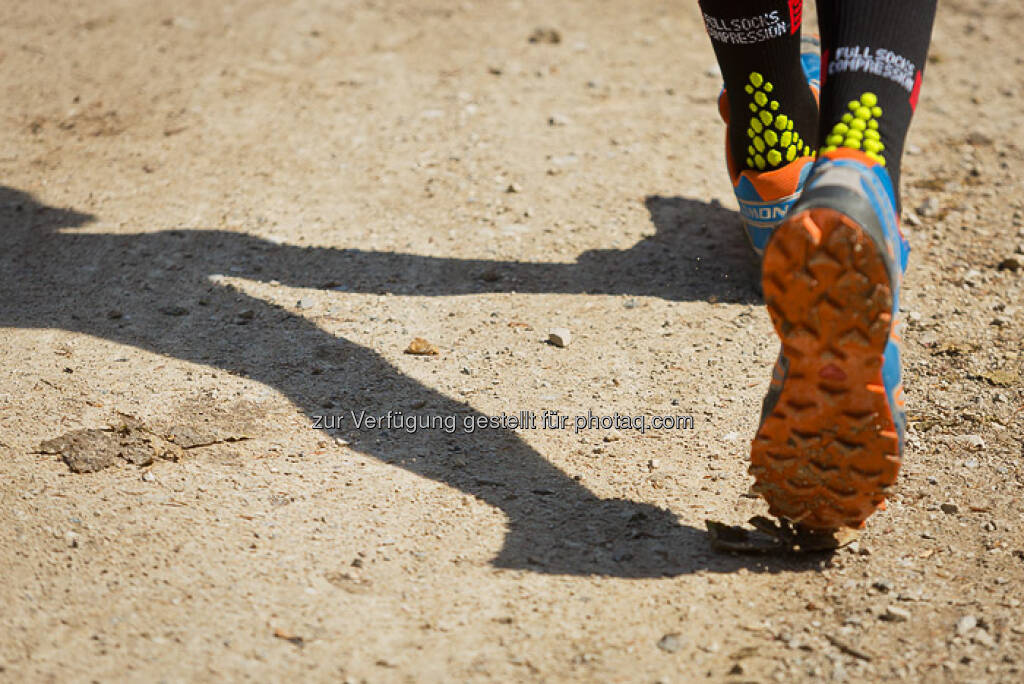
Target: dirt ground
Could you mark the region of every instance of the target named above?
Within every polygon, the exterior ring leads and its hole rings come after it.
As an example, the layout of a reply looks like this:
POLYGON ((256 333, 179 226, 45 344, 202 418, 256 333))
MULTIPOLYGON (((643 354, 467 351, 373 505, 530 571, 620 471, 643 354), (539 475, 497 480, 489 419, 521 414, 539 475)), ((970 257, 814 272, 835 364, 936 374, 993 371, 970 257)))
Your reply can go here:
POLYGON ((174 3, 10 0, 0 5, 0 350, 0 679, 8 681, 212 680, 449 681, 754 681, 832 680, 1020 681, 1024 676, 1022 487, 1024 268, 1024 111, 1022 99, 1024 12, 1017 0, 944 0, 904 170, 905 221, 914 252, 905 292, 908 452, 898 491, 855 544, 832 555, 728 556, 711 550, 704 519, 740 524, 766 507, 748 495, 747 451, 777 349, 725 175, 714 63, 694 2, 186 0, 174 3), (646 431, 571 428, 586 413, 693 417, 693 427, 646 431), (412 431, 353 424, 359 413, 451 417, 457 425, 412 431), (537 415, 537 426, 464 427, 522 410, 537 415), (415 336, 439 347, 436 356, 403 354, 415 336), (545 343, 553 326, 572 331, 567 348, 545 343), (543 427, 544 410, 571 417, 565 429, 543 427))

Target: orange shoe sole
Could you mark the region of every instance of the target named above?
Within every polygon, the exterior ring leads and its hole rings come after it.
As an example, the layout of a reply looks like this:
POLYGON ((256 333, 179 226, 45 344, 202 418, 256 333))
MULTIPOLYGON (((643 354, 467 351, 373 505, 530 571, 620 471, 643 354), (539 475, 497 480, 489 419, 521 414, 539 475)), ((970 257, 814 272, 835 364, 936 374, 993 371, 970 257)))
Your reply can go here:
POLYGON ((856 222, 834 209, 814 208, 790 217, 776 230, 767 246, 763 263, 763 290, 766 304, 789 364, 785 384, 752 443, 750 473, 755 479, 754 489, 766 499, 771 514, 813 530, 863 527, 864 521, 884 504, 887 489, 895 483, 900 463, 900 444, 882 380, 883 355, 892 329, 892 292, 886 264, 875 243, 856 222))

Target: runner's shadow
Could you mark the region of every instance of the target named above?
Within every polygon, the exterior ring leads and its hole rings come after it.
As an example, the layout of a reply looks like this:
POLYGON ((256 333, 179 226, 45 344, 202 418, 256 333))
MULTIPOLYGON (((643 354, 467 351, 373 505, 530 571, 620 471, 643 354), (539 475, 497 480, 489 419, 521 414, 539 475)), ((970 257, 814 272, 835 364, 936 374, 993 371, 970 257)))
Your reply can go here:
MULTIPOLYGON (((218 230, 171 230, 141 234, 90 234, 58 229, 81 226, 93 218, 77 212, 41 206, 26 194, 0 187, 0 237, 9 248, 0 257, 0 325, 23 328, 63 328, 248 377, 279 391, 310 417, 324 412, 323 406, 357 407, 375 415, 389 410, 479 418, 481 413, 400 373, 375 351, 328 333, 305 318, 211 280, 212 275, 223 274, 311 287, 331 281, 357 293, 384 290, 405 294, 442 295, 487 291, 493 284, 474 276, 478 269, 496 267, 492 262, 277 245, 253 236, 218 230)), ((743 567, 770 572, 811 568, 819 561, 762 560, 717 556, 710 551, 703 531, 679 523, 671 512, 645 503, 599 497, 544 459, 512 431, 491 430, 469 437, 435 431, 364 433, 345 423, 340 432, 358 451, 468 493, 503 511, 509 521, 504 546, 492 563, 498 567, 558 574, 651 577, 707 570, 727 572, 743 567)), ((688 286, 689 277, 674 281, 667 267, 663 278, 639 293, 625 288, 626 278, 602 288, 596 271, 617 258, 626 273, 663 251, 692 241, 683 236, 669 237, 655 247, 582 257, 576 265, 500 262, 518 289, 528 283, 536 292, 597 291, 642 294, 673 291, 681 298, 710 296, 717 291, 710 285, 688 286), (561 269, 585 280, 586 288, 553 288, 551 278, 561 269)), ((652 215, 663 217, 693 211, 710 225, 723 210, 683 200, 651 199, 652 215)), ((730 282, 725 294, 738 292, 730 282)), ((670 230, 685 232, 678 222, 670 230)))

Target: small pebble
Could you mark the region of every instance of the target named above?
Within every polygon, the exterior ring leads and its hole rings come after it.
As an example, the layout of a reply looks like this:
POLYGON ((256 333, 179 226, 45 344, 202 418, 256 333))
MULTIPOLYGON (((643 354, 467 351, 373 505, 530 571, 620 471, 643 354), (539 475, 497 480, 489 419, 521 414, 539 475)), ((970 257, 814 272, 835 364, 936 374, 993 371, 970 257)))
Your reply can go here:
POLYGON ((972 615, 965 615, 958 619, 955 625, 955 631, 958 636, 963 636, 970 632, 977 626, 978 622, 976 617, 972 615))
POLYGON ((571 343, 572 339, 571 332, 566 328, 560 327, 549 330, 548 342, 556 347, 565 348, 571 343))
POLYGON ((894 588, 894 584, 891 580, 885 579, 877 580, 871 584, 873 588, 883 593, 887 593, 891 592, 894 588))
POLYGON ((934 196, 930 196, 917 208, 917 212, 920 216, 927 217, 932 217, 938 214, 940 207, 938 199, 934 196))
POLYGON ((152 472, 147 470, 142 474, 141 479, 146 482, 154 482, 156 478, 152 472))
POLYGON ((535 29, 528 38, 529 43, 540 44, 560 44, 563 39, 559 30, 555 28, 542 26, 535 29))
POLYGON ((909 620, 911 616, 910 611, 895 605, 889 605, 880 617, 885 620, 891 622, 905 622, 909 620))
POLYGON ((671 633, 669 634, 665 634, 657 643, 658 648, 668 653, 675 653, 682 649, 683 644, 678 633, 671 633))
POLYGON ((957 505, 953 503, 941 503, 940 508, 944 514, 953 515, 958 513, 959 509, 957 505))
POLYGON ((966 435, 959 435, 954 437, 954 440, 959 444, 974 450, 983 449, 985 446, 985 441, 980 435, 974 434, 968 434, 966 435))
POLYGON ((998 270, 1002 271, 1007 270, 1016 272, 1024 268, 1024 258, 1017 256, 1010 256, 1001 260, 998 266, 998 270))

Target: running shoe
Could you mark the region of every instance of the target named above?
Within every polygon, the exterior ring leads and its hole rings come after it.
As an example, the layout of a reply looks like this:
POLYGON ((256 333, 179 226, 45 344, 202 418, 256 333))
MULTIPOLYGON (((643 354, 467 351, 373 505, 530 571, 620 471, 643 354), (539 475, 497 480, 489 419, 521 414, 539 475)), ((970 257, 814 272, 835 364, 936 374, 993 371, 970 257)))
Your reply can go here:
POLYGON ((750 473, 755 479, 754 489, 767 500, 771 514, 813 531, 861 527, 871 514, 883 507, 887 490, 895 483, 903 452, 905 418, 897 328, 898 296, 910 249, 899 228, 893 184, 882 164, 862 151, 841 148, 822 153, 814 165, 801 197, 767 243, 762 266, 762 285, 767 309, 783 345, 763 407, 760 426, 752 444, 750 473))

